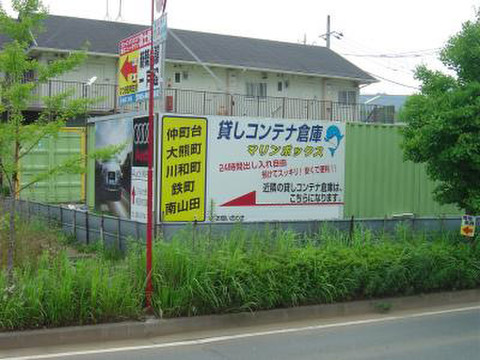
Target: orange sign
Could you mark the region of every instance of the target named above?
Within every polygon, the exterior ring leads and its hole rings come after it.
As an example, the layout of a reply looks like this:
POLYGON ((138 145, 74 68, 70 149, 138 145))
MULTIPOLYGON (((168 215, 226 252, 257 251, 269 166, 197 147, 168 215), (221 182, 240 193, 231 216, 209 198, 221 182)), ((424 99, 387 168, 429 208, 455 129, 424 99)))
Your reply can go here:
POLYGON ((470 237, 474 237, 475 235, 475 220, 476 220, 474 216, 464 215, 463 217, 462 215, 462 220, 460 232, 462 236, 470 237))

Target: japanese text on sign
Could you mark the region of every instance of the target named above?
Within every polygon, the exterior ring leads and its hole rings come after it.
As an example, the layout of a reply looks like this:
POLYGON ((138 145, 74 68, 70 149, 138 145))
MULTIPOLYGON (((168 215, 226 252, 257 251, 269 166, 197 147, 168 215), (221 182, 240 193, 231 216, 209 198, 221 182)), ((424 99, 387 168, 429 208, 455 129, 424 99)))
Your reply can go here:
POLYGON ((206 156, 207 136, 207 119, 201 118, 164 117, 162 125, 162 155, 161 160, 162 174, 161 209, 163 220, 168 222, 185 221, 205 221, 206 156))

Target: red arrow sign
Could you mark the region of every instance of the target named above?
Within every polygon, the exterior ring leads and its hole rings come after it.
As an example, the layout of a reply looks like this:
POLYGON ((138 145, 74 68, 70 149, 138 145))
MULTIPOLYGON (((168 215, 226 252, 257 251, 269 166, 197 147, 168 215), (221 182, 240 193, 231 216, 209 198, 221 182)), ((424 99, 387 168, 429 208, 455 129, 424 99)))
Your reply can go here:
POLYGON ((463 235, 471 237, 473 237, 474 229, 472 226, 462 226, 462 227, 461 231, 463 235))
POLYGON ((136 64, 134 67, 133 62, 129 62, 128 57, 128 55, 121 69, 121 72, 125 79, 125 80, 129 81, 128 80, 129 75, 137 72, 137 68, 136 64))
POLYGON ((221 205, 222 206, 226 207, 233 206, 256 206, 256 191, 253 191, 229 201, 221 205))

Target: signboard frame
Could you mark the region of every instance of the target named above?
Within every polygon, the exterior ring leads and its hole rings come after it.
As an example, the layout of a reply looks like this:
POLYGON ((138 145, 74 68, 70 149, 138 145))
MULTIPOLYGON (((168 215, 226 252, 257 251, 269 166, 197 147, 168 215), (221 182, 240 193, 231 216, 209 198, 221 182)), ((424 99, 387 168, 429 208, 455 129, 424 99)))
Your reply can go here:
MULTIPOLYGON (((165 172, 162 168, 163 119, 167 117, 182 119, 207 119, 207 151, 205 185, 205 216, 202 221, 206 223, 259 222, 307 221, 343 219, 345 192, 345 141, 346 129, 344 123, 331 121, 311 121, 248 117, 236 117, 212 115, 205 116, 183 115, 164 113, 159 116, 159 125, 157 149, 159 153, 157 159, 157 182, 161 190, 165 172), (262 194, 260 189, 255 193, 236 193, 235 197, 230 189, 232 178, 226 179, 225 185, 220 186, 221 182, 213 181, 219 168, 219 164, 213 153, 234 154, 239 149, 229 145, 221 149, 215 143, 217 137, 218 125, 221 120, 237 122, 244 124, 255 123, 259 124, 258 129, 266 128, 268 124, 284 124, 285 127, 293 124, 297 127, 323 126, 323 137, 315 139, 324 146, 323 160, 315 160, 316 166, 303 166, 308 168, 310 178, 314 180, 317 189, 319 193, 316 197, 322 200, 315 203, 286 204, 291 201, 287 194, 283 194, 284 198, 282 202, 269 204, 265 199, 266 194, 262 194), (338 144, 334 145, 324 143, 329 127, 340 129, 338 144), (329 183, 333 185, 338 184, 337 189, 320 193, 320 187, 329 183), (233 195, 228 201, 223 198, 220 202, 215 192, 225 192, 233 195), (339 155, 336 166, 331 167, 332 159, 334 153, 339 155), (329 193, 338 192, 337 201, 331 200, 329 193), (228 205, 235 211, 231 212, 225 211, 228 205), (256 212, 248 213, 255 206, 256 212), (290 211, 294 216, 286 215, 290 211), (263 214, 257 217, 253 214, 263 214), (328 172, 338 173, 329 175, 328 172), (311 169, 318 174, 311 173, 311 169)), ((165 203, 160 189, 156 196, 157 201, 157 220, 161 223, 187 223, 195 220, 201 222, 200 217, 182 220, 171 221, 163 215, 165 203)), ((308 189, 307 195, 311 193, 310 198, 315 199, 314 190, 308 189)), ((247 156, 245 143, 242 148, 242 153, 247 156)), ((258 176, 258 169, 256 175, 253 171, 247 176, 258 176)), ((257 177, 258 181, 257 187, 261 186, 261 180, 257 177)), ((291 160, 293 168, 294 163, 292 154, 291 160)))
POLYGON ((118 45, 119 53, 118 86, 118 102, 120 106, 123 106, 139 102, 145 102, 149 100, 150 51, 154 50, 154 81, 156 81, 154 88, 154 99, 163 98, 166 47, 167 25, 167 14, 165 13, 153 23, 154 26, 134 34, 120 41, 118 45))
MULTIPOLYGON (((161 123, 159 127, 162 130, 158 132, 159 145, 158 150, 159 154, 158 158, 159 160, 157 174, 158 172, 159 186, 160 189, 157 194, 159 209, 160 222, 194 222, 192 221, 202 222, 206 222, 207 204, 207 194, 208 174, 207 170, 208 162, 208 121, 207 117, 199 116, 181 116, 164 114, 166 115, 159 116, 161 123), (171 198, 165 194, 168 189, 167 182, 163 180, 168 176, 166 173, 166 166, 172 166, 165 162, 164 156, 166 148, 165 147, 166 143, 165 138, 166 123, 169 119, 173 121, 177 120, 189 122, 193 124, 200 122, 204 122, 203 126, 204 130, 202 135, 203 141, 203 154, 199 154, 199 157, 203 156, 202 170, 200 176, 203 174, 203 185, 200 190, 204 193, 201 193, 200 210, 201 216, 194 214, 189 214, 193 217, 187 218, 183 217, 178 220, 178 216, 172 216, 177 219, 170 220, 168 215, 164 209, 164 205, 167 206, 167 200, 171 200, 171 198)), ((178 144, 181 145, 189 145, 188 144, 178 144)))

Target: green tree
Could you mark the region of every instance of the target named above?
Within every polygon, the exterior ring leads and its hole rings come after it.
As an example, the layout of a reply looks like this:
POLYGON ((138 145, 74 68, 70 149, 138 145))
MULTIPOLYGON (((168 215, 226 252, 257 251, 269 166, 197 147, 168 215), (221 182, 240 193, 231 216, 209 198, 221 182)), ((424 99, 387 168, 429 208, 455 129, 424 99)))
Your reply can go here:
MULTIPOLYGON (((0 53, 0 112, 5 120, 0 122, 0 168, 4 184, 8 187, 9 194, 14 198, 20 195, 21 191, 37 182, 60 173, 79 173, 83 171, 85 160, 79 156, 70 158, 62 164, 39 175, 28 184, 20 185, 18 179, 22 158, 35 148, 44 137, 57 136, 59 129, 64 126, 67 120, 85 113, 92 101, 87 99, 72 99, 73 92, 69 91, 43 99, 45 107, 35 122, 27 122, 24 116, 25 111, 34 97, 35 89, 49 80, 73 69, 81 64, 86 57, 86 51, 72 52, 68 57, 56 60, 51 63, 42 63, 29 56, 29 52, 35 38, 42 30, 43 19, 47 16, 46 11, 40 0, 12 0, 12 6, 18 17, 12 19, 0 4, 0 34, 8 39, 0 53), (25 78, 26 73, 35 74, 35 81, 30 81, 25 78)), ((7 258, 7 269, 10 275, 13 269, 15 242, 15 202, 11 201, 7 258)))
POLYGON ((437 182, 434 195, 441 204, 454 204, 470 214, 480 214, 480 12, 474 21, 468 21, 464 23, 460 32, 450 38, 440 54, 440 60, 451 71, 452 75, 430 70, 425 66, 418 67, 415 74, 416 78, 421 81, 421 93, 409 97, 400 115, 406 126, 403 130, 403 147, 405 159, 418 163, 425 163, 429 177, 437 182))

